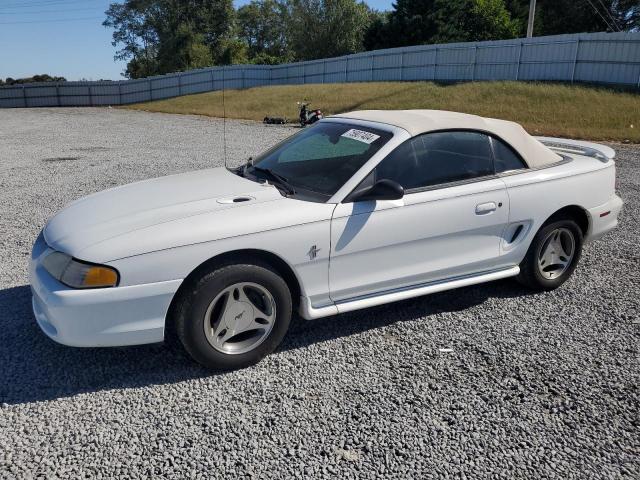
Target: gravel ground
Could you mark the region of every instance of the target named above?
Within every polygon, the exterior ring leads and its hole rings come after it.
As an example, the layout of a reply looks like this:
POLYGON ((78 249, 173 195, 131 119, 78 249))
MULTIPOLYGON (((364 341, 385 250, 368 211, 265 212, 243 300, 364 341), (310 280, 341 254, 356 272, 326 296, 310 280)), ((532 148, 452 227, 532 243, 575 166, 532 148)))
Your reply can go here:
MULTIPOLYGON (((163 345, 110 349, 74 349, 57 345, 38 330, 30 311, 27 266, 31 243, 48 217, 75 198, 112 186, 150 177, 221 164, 221 121, 211 119, 106 109, 43 109, 35 110, 0 110, 0 478, 64 477, 271 478, 437 478, 640 478, 639 404, 640 264, 640 147, 618 145, 618 187, 626 205, 618 230, 586 248, 581 264, 571 280, 554 292, 534 295, 508 280, 296 325, 277 352, 252 369, 213 375, 163 345)), ((294 130, 231 120, 227 124, 229 158, 245 159, 294 130)))

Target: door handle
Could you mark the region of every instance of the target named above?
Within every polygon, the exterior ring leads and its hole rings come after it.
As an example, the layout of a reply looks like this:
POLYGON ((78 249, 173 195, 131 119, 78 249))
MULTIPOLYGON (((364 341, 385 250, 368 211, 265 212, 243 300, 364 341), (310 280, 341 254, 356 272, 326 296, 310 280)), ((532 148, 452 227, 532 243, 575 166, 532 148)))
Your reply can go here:
POLYGON ((478 204, 475 209, 476 216, 477 215, 485 215, 490 213, 496 210, 497 208, 496 203, 494 202, 488 202, 486 203, 478 204))

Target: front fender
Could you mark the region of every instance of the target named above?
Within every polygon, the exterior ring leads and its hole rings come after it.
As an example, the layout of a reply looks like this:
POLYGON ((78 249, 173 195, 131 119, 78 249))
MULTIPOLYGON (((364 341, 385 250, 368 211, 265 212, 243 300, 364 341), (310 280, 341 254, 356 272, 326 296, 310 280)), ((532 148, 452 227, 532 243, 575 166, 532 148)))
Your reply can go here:
POLYGON ((161 250, 111 261, 106 263, 117 269, 121 276, 121 286, 126 286, 183 279, 205 262, 214 257, 240 250, 259 250, 275 255, 284 261, 294 273, 300 286, 301 294, 308 297, 314 304, 328 302, 328 275, 330 244, 330 219, 252 234, 161 250), (316 254, 314 258, 310 258, 309 251, 314 245, 316 254))

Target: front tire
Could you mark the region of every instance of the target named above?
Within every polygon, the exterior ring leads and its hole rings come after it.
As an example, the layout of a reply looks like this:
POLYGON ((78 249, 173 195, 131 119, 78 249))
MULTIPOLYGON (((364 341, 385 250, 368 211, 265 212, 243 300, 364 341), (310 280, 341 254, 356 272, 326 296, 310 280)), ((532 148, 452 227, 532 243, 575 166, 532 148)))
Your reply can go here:
POLYGON ((544 225, 538 232, 534 238, 525 257, 520 265, 520 274, 515 278, 522 284, 537 291, 548 291, 559 287, 571 276, 576 267, 581 255, 583 242, 583 232, 573 219, 567 218, 558 218, 544 225))
POLYGON ((239 369, 255 364, 277 348, 287 331, 291 320, 292 312, 291 294, 285 281, 267 265, 235 264, 223 267, 201 276, 178 302, 176 313, 176 328, 178 336, 187 351, 193 359, 210 369, 223 370, 239 369))

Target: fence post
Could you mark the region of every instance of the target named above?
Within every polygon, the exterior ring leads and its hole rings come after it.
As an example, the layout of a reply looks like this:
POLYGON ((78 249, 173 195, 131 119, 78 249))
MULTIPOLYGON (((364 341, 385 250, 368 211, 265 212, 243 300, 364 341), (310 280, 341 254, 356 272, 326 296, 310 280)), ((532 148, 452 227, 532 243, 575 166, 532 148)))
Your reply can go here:
POLYGON ((348 72, 349 60, 349 56, 346 56, 345 65, 345 83, 348 83, 348 72))
POLYGON ((435 50, 434 65, 433 76, 433 80, 435 83, 437 76, 438 56, 438 47, 436 47, 435 50))
POLYGON ((152 81, 151 79, 147 79, 148 86, 149 100, 151 100, 153 99, 152 94, 152 81))
POLYGON ((578 58, 580 43, 580 39, 579 37, 576 41, 576 46, 573 64, 572 69, 571 79, 571 83, 574 83, 576 68, 578 58))
POLYGON ((61 102, 59 88, 59 82, 56 82, 56 88, 57 106, 61 107, 61 102))
POLYGON ((326 59, 323 59, 323 66, 322 81, 323 85, 326 81, 325 79, 326 75, 326 59))
POLYGON ((403 71, 404 73, 404 49, 401 53, 400 58, 400 81, 403 81, 404 76, 403 71))
POLYGON ((522 52, 523 48, 523 42, 520 42, 518 54, 517 65, 516 72, 516 76, 515 80, 518 81, 519 79, 519 73, 520 69, 522 52))
POLYGON ((375 57, 374 54, 371 54, 370 57, 371 61, 370 74, 370 81, 373 82, 374 80, 374 61, 375 57))
POLYGON ((471 80, 472 82, 475 81, 476 68, 477 60, 477 46, 478 45, 474 46, 474 54, 472 66, 472 71, 471 80))
POLYGON ((122 105, 122 89, 121 87, 122 85, 120 81, 118 81, 118 104, 121 105, 122 105))
POLYGON ((182 95, 182 73, 178 73, 178 94, 179 96, 182 95))
POLYGON ((94 106, 93 101, 91 89, 91 85, 88 86, 88 90, 89 102, 90 106, 94 106))
POLYGON ((24 107, 27 108, 28 106, 26 91, 26 87, 23 83, 22 89, 23 95, 24 107))

